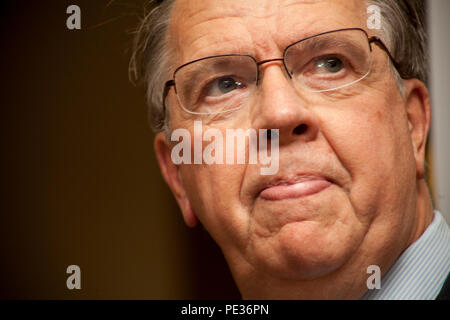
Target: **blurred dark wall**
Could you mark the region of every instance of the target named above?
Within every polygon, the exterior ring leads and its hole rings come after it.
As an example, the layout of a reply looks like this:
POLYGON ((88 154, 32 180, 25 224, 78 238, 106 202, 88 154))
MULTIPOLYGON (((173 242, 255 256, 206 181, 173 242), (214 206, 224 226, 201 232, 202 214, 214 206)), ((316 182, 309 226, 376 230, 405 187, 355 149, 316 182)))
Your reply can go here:
POLYGON ((0 297, 10 299, 183 299, 236 298, 240 297, 219 249, 202 228, 188 229, 168 188, 161 177, 153 151, 153 135, 147 125, 144 91, 129 84, 127 71, 131 41, 129 32, 137 23, 137 15, 141 15, 144 1, 73 1, 51 0, 39 1, 9 0, 1 3, 1 113, 2 181, 0 261, 0 297), (81 7, 82 30, 73 31, 66 29, 66 9, 71 3, 81 7), (81 267, 81 290, 67 290, 66 285, 66 267, 72 263, 81 267))

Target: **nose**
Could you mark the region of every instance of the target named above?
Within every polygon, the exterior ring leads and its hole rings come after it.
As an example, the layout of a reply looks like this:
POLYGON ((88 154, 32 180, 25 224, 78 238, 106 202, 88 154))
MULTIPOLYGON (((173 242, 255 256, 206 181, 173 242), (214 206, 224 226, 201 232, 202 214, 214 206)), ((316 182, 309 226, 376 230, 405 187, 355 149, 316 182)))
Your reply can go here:
POLYGON ((313 140, 317 137, 319 130, 319 119, 312 109, 313 107, 306 96, 301 94, 293 85, 291 80, 280 63, 279 59, 274 59, 260 66, 261 77, 259 82, 260 88, 260 94, 256 100, 252 117, 255 129, 279 129, 279 141, 280 145, 298 141, 308 142, 313 140))

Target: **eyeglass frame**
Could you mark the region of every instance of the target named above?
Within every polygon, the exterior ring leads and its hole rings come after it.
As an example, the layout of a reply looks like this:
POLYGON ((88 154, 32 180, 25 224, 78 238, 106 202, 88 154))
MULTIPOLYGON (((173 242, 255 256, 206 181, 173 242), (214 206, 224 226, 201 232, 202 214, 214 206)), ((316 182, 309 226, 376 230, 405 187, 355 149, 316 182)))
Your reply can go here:
MULTIPOLYGON (((214 55, 200 58, 183 64, 176 68, 173 73, 172 79, 165 82, 163 93, 163 113, 165 114, 166 110, 166 106, 165 101, 171 87, 173 86, 176 94, 177 93, 175 81, 175 76, 178 71, 184 67, 197 62, 200 61, 212 58, 227 57, 231 57, 235 56, 242 57, 250 57, 255 63, 257 67, 256 70, 256 85, 259 81, 259 66, 265 63, 276 61, 282 61, 284 67, 286 71, 288 70, 285 59, 286 51, 291 47, 309 39, 319 36, 336 32, 344 31, 357 30, 361 31, 365 34, 367 38, 370 51, 372 54, 372 48, 371 43, 377 44, 380 48, 386 52, 390 60, 399 74, 403 78, 399 63, 394 59, 387 47, 379 37, 375 36, 369 37, 368 33, 364 29, 360 28, 341 28, 343 29, 338 29, 324 32, 303 38, 288 45, 283 51, 282 58, 265 59, 265 60, 258 61, 252 56, 248 54, 228 54, 214 55)), ((287 72, 290 78, 293 76, 288 72, 287 72)), ((188 112, 183 108, 184 111, 188 112)))

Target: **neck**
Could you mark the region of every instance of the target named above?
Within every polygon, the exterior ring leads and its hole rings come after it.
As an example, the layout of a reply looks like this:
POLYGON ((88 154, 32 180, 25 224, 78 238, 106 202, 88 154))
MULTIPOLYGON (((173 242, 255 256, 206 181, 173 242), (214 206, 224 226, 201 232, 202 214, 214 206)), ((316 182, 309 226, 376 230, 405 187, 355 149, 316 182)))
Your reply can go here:
POLYGON ((414 221, 414 226, 411 233, 406 249, 408 247, 420 237, 426 229, 431 223, 433 219, 433 208, 430 194, 427 186, 424 180, 422 179, 418 181, 417 187, 418 191, 416 209, 416 213, 414 221))

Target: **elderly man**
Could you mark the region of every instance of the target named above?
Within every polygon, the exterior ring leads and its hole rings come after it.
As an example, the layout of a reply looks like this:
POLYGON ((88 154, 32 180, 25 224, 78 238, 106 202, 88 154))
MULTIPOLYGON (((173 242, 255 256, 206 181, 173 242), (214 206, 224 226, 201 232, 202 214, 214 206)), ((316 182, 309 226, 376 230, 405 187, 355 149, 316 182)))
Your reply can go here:
MULTIPOLYGON (((425 147, 430 124, 430 104, 426 81, 425 37, 423 25, 423 4, 417 1, 366 0, 163 0, 144 20, 136 38, 132 67, 136 74, 139 63, 147 87, 152 123, 157 132, 154 145, 162 173, 175 196, 187 225, 193 227, 199 220, 221 248, 244 299, 431 299, 448 297, 448 283, 444 286, 450 267, 450 232, 440 213, 434 211, 425 179, 425 147), (262 164, 194 161, 174 161, 174 148, 178 143, 171 133, 182 128, 196 139, 200 133, 194 127, 199 124, 219 134, 227 135, 227 129, 260 130, 269 129, 265 143, 277 146, 270 153, 277 153, 279 169, 267 175, 261 173, 262 164), (370 287, 371 271, 382 274, 382 282, 370 287), (369 12, 381 11, 378 30, 369 12)), ((190 139, 194 158, 199 150, 190 139)), ((192 153, 190 148, 183 151, 183 157, 192 153)), ((200 158, 205 146, 200 146, 200 158)))

